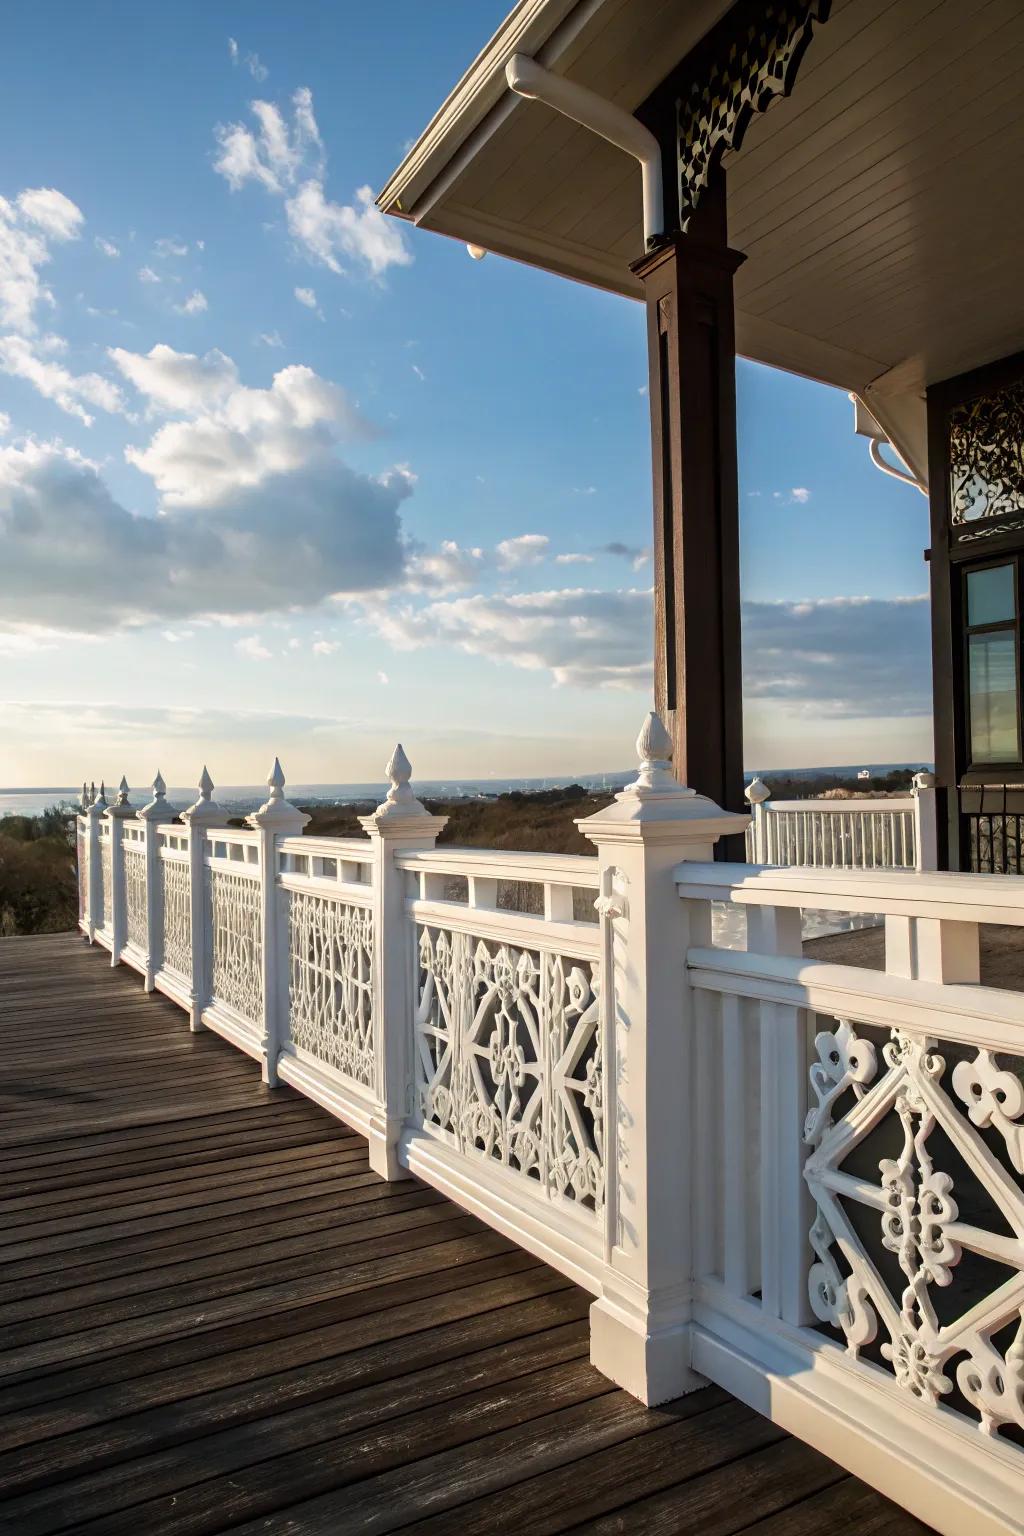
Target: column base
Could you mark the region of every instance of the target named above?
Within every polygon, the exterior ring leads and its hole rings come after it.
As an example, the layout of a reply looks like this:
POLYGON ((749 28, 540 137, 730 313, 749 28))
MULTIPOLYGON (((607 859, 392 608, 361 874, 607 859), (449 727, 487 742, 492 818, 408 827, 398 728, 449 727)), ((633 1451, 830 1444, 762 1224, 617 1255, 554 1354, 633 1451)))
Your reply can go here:
POLYGON ((265 1050, 261 1060, 261 1081, 270 1088, 280 1087, 280 1079, 278 1075, 276 1056, 272 1059, 265 1050))
POLYGON ((647 1406, 655 1406, 704 1387, 708 1381, 690 1368, 690 1323, 688 1318, 676 1317, 654 1326, 649 1317, 643 1318, 613 1298, 601 1297, 590 1307, 591 1348, 590 1359, 593 1366, 647 1406))
POLYGON ((189 1028, 192 1033, 199 1033, 205 1030, 206 1026, 203 1022, 201 1016, 202 1011, 200 1005, 194 1004, 189 1010, 189 1028))
POLYGON ((396 1120, 388 1122, 384 1117, 375 1117, 371 1119, 368 1141, 368 1156, 371 1170, 390 1182, 412 1178, 407 1166, 400 1162, 398 1145, 403 1129, 403 1122, 396 1120))

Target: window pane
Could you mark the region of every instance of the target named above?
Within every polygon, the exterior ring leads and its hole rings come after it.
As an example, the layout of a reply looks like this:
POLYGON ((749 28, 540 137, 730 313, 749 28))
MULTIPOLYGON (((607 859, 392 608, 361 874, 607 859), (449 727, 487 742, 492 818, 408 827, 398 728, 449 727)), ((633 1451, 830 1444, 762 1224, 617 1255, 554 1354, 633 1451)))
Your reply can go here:
POLYGON ((967 576, 968 622, 970 626, 1010 621, 1015 617, 1014 580, 1014 570, 1011 564, 969 572, 967 576))
POLYGON ((999 632, 969 636, 969 676, 972 762, 1015 762, 1019 760, 1019 736, 1017 688, 1016 643, 1014 633, 999 632))

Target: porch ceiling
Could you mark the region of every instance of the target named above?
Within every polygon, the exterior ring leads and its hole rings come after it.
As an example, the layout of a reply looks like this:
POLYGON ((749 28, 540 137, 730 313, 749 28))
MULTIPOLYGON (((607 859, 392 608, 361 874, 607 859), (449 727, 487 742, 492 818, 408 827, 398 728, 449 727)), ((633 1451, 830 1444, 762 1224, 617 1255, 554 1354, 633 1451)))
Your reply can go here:
MULTIPOLYGON (((1016 82, 1024 65, 1024 6, 1013 0, 834 0, 830 22, 816 31, 792 97, 752 123, 741 150, 727 161, 730 242, 748 256, 736 282, 738 346, 748 356, 857 390, 888 373, 885 391, 906 392, 1024 347, 1024 102, 1016 82)), ((379 206, 428 228, 635 298, 641 292, 627 265, 642 252, 639 171, 628 157, 540 104, 515 97, 504 84, 504 63, 517 50, 634 110, 729 6, 723 0, 521 0, 384 189, 379 206)))

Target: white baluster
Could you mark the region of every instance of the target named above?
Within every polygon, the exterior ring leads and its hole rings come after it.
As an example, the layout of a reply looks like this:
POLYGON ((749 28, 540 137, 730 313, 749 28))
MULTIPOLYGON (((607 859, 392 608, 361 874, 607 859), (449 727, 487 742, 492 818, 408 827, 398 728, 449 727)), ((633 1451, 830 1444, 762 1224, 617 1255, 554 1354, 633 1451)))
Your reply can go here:
POLYGON ((182 819, 189 829, 189 850, 192 952, 190 1010, 190 1029, 196 1033, 203 1027, 201 1014, 210 1001, 210 959, 212 948, 212 924, 205 869, 206 835, 208 829, 226 826, 229 818, 212 798, 214 784, 204 764, 199 784, 199 798, 182 813, 182 819))
POLYGON ((147 958, 144 983, 146 993, 154 992, 155 978, 163 963, 163 921, 160 852, 157 826, 171 820, 175 812, 166 799, 166 785, 158 769, 152 785, 153 799, 135 814, 145 827, 145 864, 147 932, 147 958))
POLYGON ((395 865, 395 853, 432 850, 448 818, 430 814, 411 790, 411 765, 399 742, 385 769, 390 788, 384 801, 372 815, 359 819, 373 846, 373 900, 375 1032, 380 1109, 370 1118, 369 1164, 382 1177, 393 1180, 408 1176, 399 1147, 403 1128, 412 1111, 413 1067, 410 1050, 415 1009, 415 934, 405 914, 405 876, 395 865))
POLYGON ((260 832, 259 857, 261 893, 261 946, 262 960, 263 1032, 261 1044, 263 1080, 271 1086, 278 1086, 278 1058, 289 1038, 288 939, 288 912, 278 882, 278 839, 301 834, 311 817, 286 801, 284 793, 285 778, 279 761, 276 757, 266 783, 270 790, 269 798, 257 811, 246 818, 247 824, 260 832))
POLYGON ((129 788, 126 778, 122 776, 115 804, 106 811, 105 816, 109 830, 111 869, 110 895, 111 899, 111 913, 106 916, 107 925, 112 937, 111 952, 111 966, 118 966, 127 937, 125 872, 124 861, 123 824, 126 819, 134 818, 136 812, 129 802, 129 788))

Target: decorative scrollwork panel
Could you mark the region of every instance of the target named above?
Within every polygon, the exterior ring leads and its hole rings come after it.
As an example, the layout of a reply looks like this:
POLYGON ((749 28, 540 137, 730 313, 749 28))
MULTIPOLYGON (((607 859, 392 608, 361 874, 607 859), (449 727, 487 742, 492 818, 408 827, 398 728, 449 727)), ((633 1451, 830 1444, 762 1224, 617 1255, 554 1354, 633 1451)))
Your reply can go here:
POLYGON ((148 952, 149 941, 147 911, 146 856, 144 847, 126 843, 123 848, 128 942, 144 953, 148 952))
POLYGON ((112 861, 112 850, 109 838, 100 841, 102 909, 98 926, 109 929, 113 920, 112 889, 113 884, 112 861))
POLYGON ((948 432, 950 516, 958 538, 976 538, 1024 526, 1024 382, 1018 382, 955 407, 950 411, 948 432))
POLYGON ((492 1159, 540 1185, 550 1197, 569 1201, 596 1212, 604 1197, 602 1064, 598 991, 594 965, 539 951, 423 925, 418 930, 420 980, 416 1025, 418 1106, 423 1121, 462 1151, 492 1159))
POLYGON ((893 1029, 880 1050, 848 1020, 817 1036, 818 1059, 809 1074, 816 1105, 808 1114, 804 1138, 812 1148, 804 1173, 818 1210, 809 1236, 815 1256, 808 1279, 814 1315, 840 1332, 854 1357, 865 1351, 890 1368, 898 1384, 916 1399, 975 1415, 980 1429, 990 1435, 1005 1427, 1024 1432, 1024 1191, 1019 1176, 1024 1168, 1024 1059, 950 1045, 946 1053, 960 1057, 950 1073, 935 1040, 893 1029))
POLYGON ((178 860, 161 860, 162 877, 163 941, 162 965, 190 982, 192 975, 191 908, 190 872, 188 863, 178 860))
POLYGON ((212 928, 211 990, 214 1001, 223 1004, 254 1025, 261 1026, 263 1013, 261 909, 260 881, 223 870, 211 869, 209 873, 212 928))
POLYGON ((680 225, 684 230, 724 152, 738 150, 753 115, 766 111, 775 99, 790 93, 815 25, 827 21, 831 0, 781 0, 767 7, 762 0, 739 0, 690 55, 677 104, 677 135, 680 225))
POLYGON ((295 1045, 375 1092, 379 1087, 374 1033, 373 960, 374 956, 372 910, 310 893, 289 892, 290 1034, 295 1045))
POLYGON ((79 920, 83 920, 87 911, 88 891, 87 841, 82 825, 78 824, 76 834, 77 865, 78 910, 79 920))

